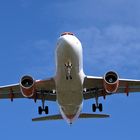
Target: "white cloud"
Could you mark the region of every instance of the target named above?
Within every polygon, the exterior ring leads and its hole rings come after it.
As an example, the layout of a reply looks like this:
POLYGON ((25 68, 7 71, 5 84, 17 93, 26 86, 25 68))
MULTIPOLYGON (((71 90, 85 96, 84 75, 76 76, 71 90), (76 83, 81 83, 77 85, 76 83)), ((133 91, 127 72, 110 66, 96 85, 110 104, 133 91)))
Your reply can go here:
POLYGON ((102 29, 95 27, 84 29, 78 30, 77 33, 83 44, 84 52, 85 67, 87 72, 91 71, 92 68, 95 73, 103 74, 106 71, 111 69, 119 71, 119 72, 124 74, 130 78, 130 72, 134 78, 139 75, 140 78, 140 67, 139 63, 140 57, 140 28, 130 27, 132 26, 115 25, 111 25, 113 26, 106 27, 102 29), (129 73, 126 72, 130 71, 129 72, 129 73))
MULTIPOLYGON (((79 29, 75 31, 76 35, 81 41, 83 46, 84 52, 84 67, 85 71, 87 74, 98 75, 103 75, 106 71, 113 70, 117 71, 121 76, 129 78, 136 78, 140 77, 140 67, 139 63, 140 57, 140 28, 135 27, 131 26, 117 25, 113 25, 102 28, 95 27, 79 29)), ((54 56, 56 44, 57 39, 53 42, 46 40, 41 39, 43 40, 31 41, 30 41, 26 43, 22 46, 22 63, 26 64, 27 63, 30 68, 30 73, 34 73, 40 75, 40 71, 44 77, 47 72, 47 76, 52 75, 55 71, 55 54, 54 56)), ((26 69, 27 73, 29 71, 27 67, 26 69)))

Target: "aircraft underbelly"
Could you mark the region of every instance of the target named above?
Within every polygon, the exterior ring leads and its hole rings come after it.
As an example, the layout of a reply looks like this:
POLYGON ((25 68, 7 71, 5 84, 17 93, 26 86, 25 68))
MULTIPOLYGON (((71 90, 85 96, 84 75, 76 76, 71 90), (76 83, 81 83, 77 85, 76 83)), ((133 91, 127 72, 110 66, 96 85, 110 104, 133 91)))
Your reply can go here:
POLYGON ((74 82, 74 80, 72 81, 67 81, 63 82, 63 86, 57 89, 57 98, 58 102, 62 105, 62 104, 64 105, 68 105, 66 104, 71 105, 77 105, 81 103, 83 97, 82 96, 82 89, 79 83, 78 82, 74 82), (79 85, 79 89, 78 87, 79 85))
POLYGON ((62 106, 62 108, 66 115, 67 114, 76 114, 77 110, 78 110, 82 103, 83 98, 81 84, 80 86, 80 81, 76 80, 75 81, 73 80, 69 80, 62 82, 62 85, 60 81, 60 84, 63 86, 59 86, 59 88, 57 90, 57 100, 60 106, 61 108, 62 106))
POLYGON ((77 49, 77 47, 75 47, 67 45, 62 45, 58 47, 57 52, 57 74, 56 81, 57 99, 58 103, 62 109, 65 114, 75 114, 78 110, 82 103, 83 98, 83 94, 82 93, 83 89, 82 84, 83 86, 83 76, 84 76, 82 68, 82 58, 81 54, 83 54, 75 49, 77 49), (71 74, 71 78, 67 78, 66 66, 64 66, 68 63, 71 63, 72 66, 70 76, 71 74))

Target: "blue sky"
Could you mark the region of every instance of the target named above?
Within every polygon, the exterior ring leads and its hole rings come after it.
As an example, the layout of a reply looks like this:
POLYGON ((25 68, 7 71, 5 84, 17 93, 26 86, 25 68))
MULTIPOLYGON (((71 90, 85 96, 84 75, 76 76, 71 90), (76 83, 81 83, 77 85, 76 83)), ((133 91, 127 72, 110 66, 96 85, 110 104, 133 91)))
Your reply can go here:
MULTIPOLYGON (((86 74, 92 75, 103 76, 106 71, 113 70, 117 71, 121 78, 129 78, 140 79, 140 17, 140 0, 66 0, 13 0, 1 0, 0 3, 0 79, 0 85, 15 83, 19 82, 20 77, 26 74, 30 74, 37 79, 53 76, 55 72, 55 62, 54 53, 57 40, 61 32, 68 31, 73 31, 83 44, 84 54, 84 69, 86 74)), ((135 94, 131 94, 128 99, 125 95, 115 95, 107 98, 107 100, 100 99, 104 106, 104 113, 110 114, 111 118, 107 119, 77 120, 71 127, 64 121, 57 121, 32 123, 30 118, 38 116, 37 112, 37 108, 40 104, 39 100, 36 105, 30 100, 16 100, 12 103, 8 100, 0 100, 0 138, 8 140, 11 139, 17 140, 34 139, 34 140, 43 139, 79 139, 83 140, 88 139, 98 139, 111 140, 124 139, 131 140, 140 138, 139 130, 140 126, 139 117, 140 119, 140 93, 135 94)), ((50 114, 59 113, 57 103, 46 102, 50 109, 50 114)), ((92 100, 84 102, 83 112, 91 112, 91 105, 94 101, 92 100)))

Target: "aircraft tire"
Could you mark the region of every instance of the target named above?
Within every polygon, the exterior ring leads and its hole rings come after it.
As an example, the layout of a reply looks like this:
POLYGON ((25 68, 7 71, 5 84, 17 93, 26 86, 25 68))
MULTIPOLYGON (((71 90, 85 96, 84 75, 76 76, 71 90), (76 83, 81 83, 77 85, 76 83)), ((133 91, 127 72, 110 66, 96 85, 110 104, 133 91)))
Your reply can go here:
POLYGON ((103 108, 102 104, 100 102, 99 107, 99 111, 102 112, 103 108))
POLYGON ((96 108, 97 108, 95 104, 92 104, 92 111, 95 112, 96 112, 96 108))
POLYGON ((38 114, 41 115, 42 113, 42 107, 40 105, 38 108, 38 114))
POLYGON ((49 109, 47 105, 45 108, 45 114, 48 114, 49 113, 49 109))

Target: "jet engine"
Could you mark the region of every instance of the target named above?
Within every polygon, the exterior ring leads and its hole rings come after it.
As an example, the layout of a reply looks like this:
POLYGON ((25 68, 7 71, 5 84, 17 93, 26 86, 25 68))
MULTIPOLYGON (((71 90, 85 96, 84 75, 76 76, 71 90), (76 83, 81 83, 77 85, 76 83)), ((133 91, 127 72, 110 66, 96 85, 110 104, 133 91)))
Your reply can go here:
POLYGON ((119 77, 117 73, 112 71, 107 72, 104 76, 104 87, 106 92, 109 93, 113 93, 117 91, 119 84, 119 77))
POLYGON ((34 93, 35 87, 35 83, 34 79, 30 76, 26 75, 28 76, 23 76, 20 81, 20 88, 21 92, 24 97, 32 97, 34 93))

